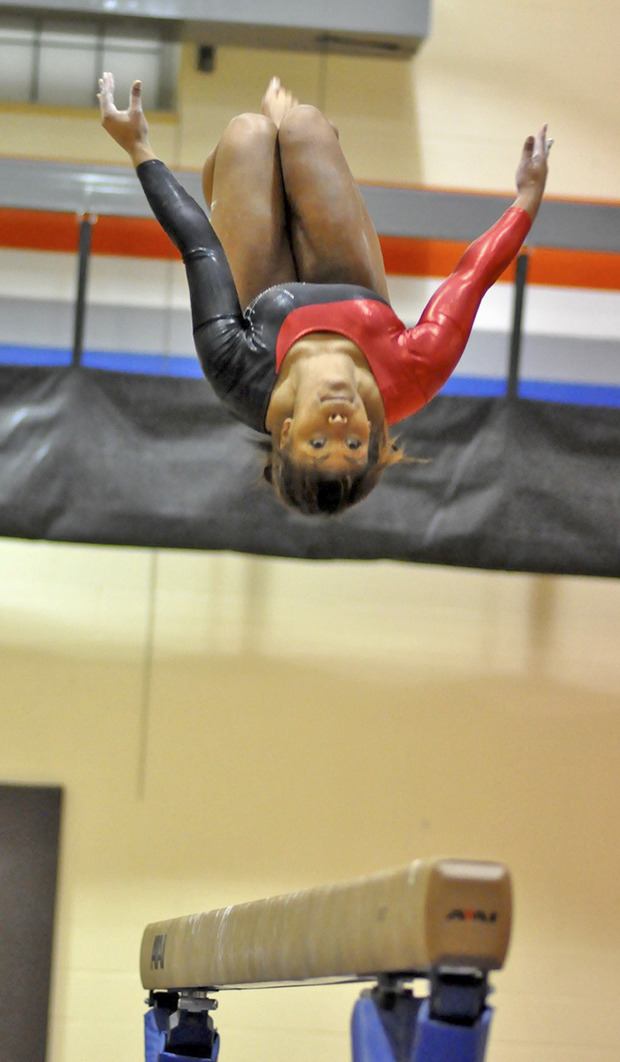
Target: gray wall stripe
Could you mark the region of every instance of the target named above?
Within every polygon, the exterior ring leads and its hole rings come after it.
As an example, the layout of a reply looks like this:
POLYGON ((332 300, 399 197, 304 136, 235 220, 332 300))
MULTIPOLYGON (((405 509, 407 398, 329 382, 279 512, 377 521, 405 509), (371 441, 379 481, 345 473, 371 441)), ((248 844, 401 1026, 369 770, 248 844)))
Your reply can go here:
MULTIPOLYGON (((470 240, 489 227, 512 201, 512 197, 363 186, 363 192, 378 231, 383 235, 415 236, 432 239, 470 240)), ((527 242, 531 246, 536 246, 616 252, 620 251, 620 206, 550 200, 544 202, 527 242)))
MULTIPOLYGON (((131 216, 150 216, 149 208, 133 172, 127 167, 80 166, 63 163, 0 159, 0 205, 10 207, 131 216)), ((511 200, 507 197, 361 185, 363 193, 378 231, 384 235, 469 241, 489 227, 511 200)), ((620 206, 574 202, 547 201, 543 205, 528 241, 529 245, 613 252, 620 252, 620 206)), ((199 173, 183 172, 178 175, 189 192, 202 203, 199 173)))
MULTIPOLYGON (((44 300, 10 297, 0 297, 0 343, 26 347, 32 345, 66 348, 71 348, 73 334, 74 308, 72 304, 61 300, 44 300)), ((29 281, 24 270, 24 288, 29 281)))

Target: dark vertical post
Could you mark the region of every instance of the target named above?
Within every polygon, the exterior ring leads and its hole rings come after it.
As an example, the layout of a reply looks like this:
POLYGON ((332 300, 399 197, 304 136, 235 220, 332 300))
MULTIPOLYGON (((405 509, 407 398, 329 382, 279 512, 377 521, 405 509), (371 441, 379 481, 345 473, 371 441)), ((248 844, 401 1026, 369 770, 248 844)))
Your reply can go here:
POLYGON ((86 297, 89 259, 91 244, 92 225, 96 219, 89 215, 83 215, 80 221, 77 288, 75 307, 72 358, 72 366, 80 366, 83 350, 83 340, 86 304, 86 297))
POLYGON ((518 397, 519 376, 522 333, 522 319, 528 263, 528 253, 522 253, 517 257, 513 318, 508 375, 507 393, 509 398, 513 399, 518 397))
POLYGON ((0 909, 2 913, 2 944, 0 948, 0 983, 7 992, 0 1010, 0 1057, 11 1062, 32 1062, 50 1057, 46 1050, 49 1000, 54 941, 55 902, 61 827, 62 792, 58 787, 19 785, 0 785, 0 837, 2 841, 2 872, 0 876, 0 909))

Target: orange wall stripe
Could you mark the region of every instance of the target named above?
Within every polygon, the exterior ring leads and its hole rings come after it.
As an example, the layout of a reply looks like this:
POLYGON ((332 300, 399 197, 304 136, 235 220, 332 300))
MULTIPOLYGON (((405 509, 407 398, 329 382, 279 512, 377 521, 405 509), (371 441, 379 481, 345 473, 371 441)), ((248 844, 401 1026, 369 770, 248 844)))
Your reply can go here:
POLYGON ((76 251, 78 230, 75 216, 57 213, 35 212, 10 209, 1 209, 0 214, 0 246, 10 248, 18 248, 45 251, 76 251))
MULTIPOLYGON (((536 247, 527 249, 529 256, 528 282, 543 285, 612 290, 620 290, 620 254, 611 253, 536 247)), ((444 277, 449 274, 468 245, 463 242, 424 240, 406 237, 381 236, 380 240, 388 275, 444 277)), ((514 277, 515 267, 514 262, 502 275, 501 280, 509 280, 514 277)))
POLYGON ((178 259, 180 255, 173 243, 154 219, 144 218, 120 218, 109 216, 101 216, 94 226, 92 237, 92 250, 94 254, 167 259, 178 259))
MULTIPOLYGON (((80 216, 76 214, 32 211, 5 208, 0 210, 0 247, 41 251, 75 252, 78 248, 80 216)), ((169 259, 179 258, 175 247, 154 219, 107 216, 99 216, 93 225, 92 250, 94 254, 169 259)))
MULTIPOLYGON (((620 254, 549 248, 531 248, 528 281, 535 284, 620 291, 620 254)), ((5 208, 0 210, 0 247, 41 251, 76 252, 78 245, 79 216, 74 214, 20 210, 5 208)), ((154 219, 106 216, 99 217, 93 225, 92 250, 93 254, 164 259, 177 259, 179 253, 154 219)), ((441 277, 449 274, 467 246, 464 242, 417 239, 409 237, 382 236, 380 240, 388 275, 441 277)), ((514 264, 502 275, 501 280, 511 280, 514 275, 514 264)))
POLYGON ((530 258, 528 272, 528 281, 532 283, 595 289, 620 290, 620 254, 600 252, 576 251, 538 247, 530 249, 530 258))
MULTIPOLYGON (((429 240, 405 237, 381 236, 380 239, 387 275, 444 277, 450 274, 468 245, 464 242, 429 240)), ((501 280, 511 280, 514 276, 515 268, 514 263, 502 275, 501 280)))

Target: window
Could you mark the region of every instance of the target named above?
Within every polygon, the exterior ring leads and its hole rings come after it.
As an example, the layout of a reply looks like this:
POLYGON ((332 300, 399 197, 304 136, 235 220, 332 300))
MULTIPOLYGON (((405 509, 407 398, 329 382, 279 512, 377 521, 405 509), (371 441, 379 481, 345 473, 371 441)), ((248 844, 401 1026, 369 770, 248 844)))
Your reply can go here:
POLYGON ((126 106, 131 81, 136 78, 143 80, 145 105, 153 109, 173 109, 178 47, 175 42, 176 26, 151 20, 138 22, 131 20, 90 20, 23 16, 0 14, 0 101, 34 102, 52 105, 86 107, 93 105, 98 78, 103 70, 111 70, 115 75, 118 105, 126 106))

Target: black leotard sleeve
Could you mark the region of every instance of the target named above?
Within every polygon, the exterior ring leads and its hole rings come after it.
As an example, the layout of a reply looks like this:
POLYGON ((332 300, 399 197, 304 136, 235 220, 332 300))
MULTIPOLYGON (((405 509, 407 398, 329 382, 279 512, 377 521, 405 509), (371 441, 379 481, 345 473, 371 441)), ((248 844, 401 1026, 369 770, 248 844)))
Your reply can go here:
POLYGON ((205 213, 180 184, 162 161, 153 159, 140 163, 136 172, 155 216, 182 255, 185 266, 189 289, 195 347, 205 375, 222 401, 237 418, 259 431, 265 432, 264 420, 274 380, 273 357, 265 359, 252 341, 247 320, 242 313, 233 277, 224 250, 205 213))
POLYGON ((225 319, 234 321, 241 327, 242 314, 230 268, 223 249, 205 213, 179 183, 162 161, 154 159, 141 163, 137 168, 137 173, 150 205, 157 219, 180 252, 186 266, 192 266, 187 272, 190 292, 193 326, 195 331, 209 321, 225 319))

